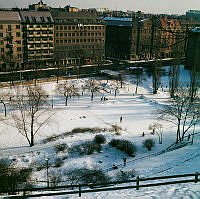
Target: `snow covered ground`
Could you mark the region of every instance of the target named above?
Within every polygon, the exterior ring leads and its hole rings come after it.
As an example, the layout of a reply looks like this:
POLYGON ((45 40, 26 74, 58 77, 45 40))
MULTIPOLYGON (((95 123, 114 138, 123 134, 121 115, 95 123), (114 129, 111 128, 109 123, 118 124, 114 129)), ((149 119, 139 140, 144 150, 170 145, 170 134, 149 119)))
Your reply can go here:
MULTIPOLYGON (((26 139, 19 134, 14 128, 1 124, 0 131, 0 157, 8 161, 15 166, 26 167, 36 165, 42 162, 45 164, 45 158, 49 157, 49 164, 53 164, 56 158, 60 158, 64 161, 62 166, 58 168, 50 168, 49 170, 59 171, 74 168, 98 168, 104 170, 109 169, 108 174, 112 176, 118 171, 110 170, 113 164, 118 165, 120 170, 135 170, 139 176, 144 177, 191 173, 200 172, 200 133, 195 136, 194 144, 158 155, 147 158, 142 157, 162 151, 175 142, 175 127, 166 122, 159 121, 163 126, 163 144, 158 144, 158 135, 152 135, 148 129, 149 125, 156 121, 155 117, 152 113, 157 107, 166 103, 169 98, 167 88, 159 90, 158 94, 152 95, 151 78, 146 81, 139 87, 137 95, 133 95, 135 88, 131 76, 127 76, 127 81, 123 88, 119 90, 115 98, 114 91, 95 95, 93 103, 90 100, 90 93, 86 93, 78 98, 70 99, 68 107, 64 106, 64 98, 55 92, 57 82, 45 83, 42 85, 49 94, 54 103, 54 108, 51 110, 55 112, 51 124, 42 128, 36 137, 36 145, 30 148, 27 143, 26 139), (83 128, 93 127, 106 128, 111 128, 114 125, 118 125, 123 129, 119 136, 114 133, 106 131, 101 133, 106 137, 107 142, 103 146, 101 153, 97 153, 90 155, 71 155, 67 152, 55 153, 55 146, 59 144, 65 143, 70 147, 94 139, 95 134, 90 132, 76 134, 68 136, 62 136, 55 141, 43 144, 43 140, 48 137, 54 135, 58 135, 69 132, 78 127, 83 128), (135 144, 137 148, 136 157, 130 157, 118 150, 110 147, 108 143, 112 138, 129 140, 135 144), (143 141, 148 138, 152 138, 156 144, 151 151, 147 151, 142 145, 143 141), (123 157, 127 157, 127 166, 123 167, 123 157), (101 96, 104 96, 109 100, 101 101, 101 96), (122 115, 122 123, 119 122, 122 115), (144 138, 142 135, 143 131, 145 134, 144 138)), ((139 190, 126 190, 118 191, 83 194, 81 198, 102 198, 106 199, 119 198, 140 198, 144 199, 155 198, 192 198, 196 199, 200 198, 200 184, 191 183, 189 184, 171 185, 147 188, 142 188, 139 190)), ((46 180, 46 169, 34 173, 33 180, 46 180)), ((78 194, 70 196, 42 197, 43 198, 78 198, 78 194)), ((167 77, 162 77, 162 84, 167 86, 167 77)), ((83 80, 72 80, 79 84, 83 84, 83 80)), ((105 81, 108 90, 111 81, 105 81)), ((200 132, 200 127, 196 126, 196 132, 200 132)))

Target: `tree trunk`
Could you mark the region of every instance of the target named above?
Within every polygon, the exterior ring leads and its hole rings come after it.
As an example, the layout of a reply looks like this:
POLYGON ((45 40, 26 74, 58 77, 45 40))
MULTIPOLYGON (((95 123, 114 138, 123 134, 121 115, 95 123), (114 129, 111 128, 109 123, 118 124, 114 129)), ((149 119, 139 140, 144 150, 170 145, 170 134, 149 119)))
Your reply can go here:
POLYGON ((93 101, 94 93, 92 90, 91 95, 91 101, 93 101))
POLYGON ((69 105, 68 104, 68 96, 66 96, 65 101, 65 106, 69 105))
POLYGON ((30 147, 34 146, 34 130, 33 132, 34 128, 33 126, 34 124, 34 115, 32 115, 31 120, 31 134, 30 147))

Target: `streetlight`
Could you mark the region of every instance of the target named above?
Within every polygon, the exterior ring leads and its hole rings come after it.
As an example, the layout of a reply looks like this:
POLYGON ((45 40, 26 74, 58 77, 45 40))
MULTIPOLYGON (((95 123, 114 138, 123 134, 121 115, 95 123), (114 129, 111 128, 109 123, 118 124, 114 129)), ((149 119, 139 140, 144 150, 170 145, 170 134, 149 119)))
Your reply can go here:
POLYGON ((49 187, 49 178, 48 173, 49 161, 50 159, 49 158, 45 158, 46 164, 46 168, 47 174, 46 172, 47 182, 47 187, 49 187))

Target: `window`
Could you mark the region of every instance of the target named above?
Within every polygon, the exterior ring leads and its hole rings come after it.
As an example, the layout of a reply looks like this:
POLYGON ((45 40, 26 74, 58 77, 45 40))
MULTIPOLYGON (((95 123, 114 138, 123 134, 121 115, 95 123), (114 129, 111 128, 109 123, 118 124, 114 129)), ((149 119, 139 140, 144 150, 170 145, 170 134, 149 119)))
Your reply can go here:
POLYGON ((64 36, 63 35, 63 33, 60 33, 60 37, 64 36))
POLYGON ((68 36, 71 36, 71 33, 68 33, 68 36))
POLYGON ((79 41, 79 39, 76 39, 77 44, 79 41))
POLYGON ((56 26, 56 30, 58 30, 58 26, 56 26))
POLYGON ((16 44, 21 44, 21 40, 16 40, 16 44))
POLYGON ((57 32, 56 34, 57 38, 59 35, 57 32))
POLYGON ((0 37, 3 37, 3 33, 0 33, 0 37))
POLYGON ((48 22, 52 22, 51 17, 47 17, 48 22))
POLYGON ((63 43, 63 40, 60 40, 60 43, 63 43))
POLYGON ((67 33, 64 33, 64 36, 67 36, 67 33))
POLYGON ((60 26, 60 30, 63 30, 63 26, 60 26))
POLYGON ((68 30, 71 30, 71 26, 68 26, 68 30))
POLYGON ((59 40, 56 40, 56 43, 59 43, 59 40))
POLYGON ((36 22, 36 18, 34 17, 32 17, 32 21, 35 23, 36 22))
POLYGON ((20 52, 21 51, 21 47, 17 47, 17 52, 20 52))
POLYGON ((45 22, 45 21, 44 17, 40 17, 41 21, 41 22, 45 22))
POLYGON ((11 31, 12 30, 11 25, 8 25, 8 31, 11 31))
POLYGON ((0 25, 0 29, 3 29, 3 25, 0 25))
POLYGON ((21 33, 20 32, 16 32, 16 37, 20 37, 21 35, 21 33))
POLYGON ((1 48, 1 52, 4 53, 4 48, 1 48))

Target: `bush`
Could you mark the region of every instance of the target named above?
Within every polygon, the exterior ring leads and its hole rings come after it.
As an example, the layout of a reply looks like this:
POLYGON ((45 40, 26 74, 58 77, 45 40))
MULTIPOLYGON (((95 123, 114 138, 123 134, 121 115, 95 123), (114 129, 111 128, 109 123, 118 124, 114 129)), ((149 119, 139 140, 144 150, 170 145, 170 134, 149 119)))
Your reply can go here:
POLYGON ((54 135, 49 137, 48 137, 45 139, 43 141, 44 144, 58 140, 60 138, 61 138, 62 135, 54 135))
POLYGON ((149 150, 150 152, 152 148, 155 144, 155 142, 151 139, 147 139, 143 142, 143 146, 149 150))
POLYGON ((122 127, 121 127, 117 125, 112 125, 112 128, 109 130, 112 132, 114 132, 118 135, 120 135, 121 130, 122 132, 122 127))
POLYGON ((115 177, 117 181, 125 181, 130 180, 134 178, 136 176, 137 172, 133 169, 134 170, 126 171, 121 171, 117 172, 116 177, 115 177))
POLYGON ((52 186, 54 187, 59 185, 59 184, 62 180, 63 173, 62 173, 60 169, 58 170, 54 171, 56 170, 51 170, 49 173, 49 179, 51 183, 52 186))
POLYGON ((78 152, 80 154, 84 154, 89 155, 95 152, 96 150, 96 152, 100 152, 102 147, 100 147, 102 146, 91 141, 87 141, 89 142, 86 142, 80 145, 76 145, 71 148, 70 151, 73 152, 78 152))
POLYGON ((136 147, 132 142, 125 140, 121 139, 123 140, 117 139, 113 139, 109 142, 109 146, 110 145, 113 147, 115 147, 120 150, 124 152, 128 155, 130 156, 134 156, 134 155, 136 151, 136 147))
POLYGON ((55 146, 56 153, 66 150, 68 148, 67 144, 63 143, 59 144, 55 146))
POLYGON ((94 139, 94 142, 98 144, 102 144, 106 142, 106 141, 105 137, 101 134, 97 135, 96 135, 94 139))
POLYGON ((64 163, 63 159, 58 157, 54 160, 54 167, 61 167, 64 163))
POLYGON ((28 180, 32 172, 32 169, 30 168, 20 169, 22 168, 10 168, 5 164, 0 162, 0 191, 4 191, 11 192, 14 190, 21 188, 23 188, 28 184, 28 180))
POLYGON ((104 183, 109 182, 110 178, 100 170, 93 169, 81 168, 77 168, 75 169, 71 169, 65 172, 65 177, 66 175, 68 179, 71 183, 72 184, 89 183, 104 183))

